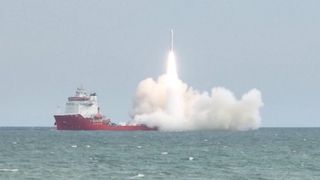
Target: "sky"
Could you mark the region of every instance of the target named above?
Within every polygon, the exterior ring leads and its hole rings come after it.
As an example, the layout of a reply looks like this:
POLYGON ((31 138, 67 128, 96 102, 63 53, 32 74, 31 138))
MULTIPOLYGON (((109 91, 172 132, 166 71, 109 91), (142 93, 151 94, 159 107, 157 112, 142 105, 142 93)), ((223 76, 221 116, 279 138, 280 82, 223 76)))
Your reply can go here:
POLYGON ((80 86, 97 93, 102 112, 116 122, 130 121, 130 112, 135 91, 139 82, 148 77, 156 78, 165 72, 165 65, 170 45, 170 29, 174 28, 175 36, 174 42, 180 78, 192 87, 202 91, 210 91, 212 87, 221 86, 232 90, 238 98, 252 88, 256 88, 261 91, 264 104, 261 113, 263 127, 320 127, 319 105, 320 95, 320 34, 320 1, 286 0, 282 1, 268 0, 262 1, 244 0, 240 1, 234 0, 219 1, 215 0, 163 0, 159 1, 139 0, 132 1, 126 0, 89 0, 57 0, 53 1, 45 0, 1 0, 0 5, 0 91, 2 98, 0 105, 0 126, 53 126, 54 122, 53 116, 57 111, 58 106, 63 107, 68 97, 74 94, 75 89, 80 86))

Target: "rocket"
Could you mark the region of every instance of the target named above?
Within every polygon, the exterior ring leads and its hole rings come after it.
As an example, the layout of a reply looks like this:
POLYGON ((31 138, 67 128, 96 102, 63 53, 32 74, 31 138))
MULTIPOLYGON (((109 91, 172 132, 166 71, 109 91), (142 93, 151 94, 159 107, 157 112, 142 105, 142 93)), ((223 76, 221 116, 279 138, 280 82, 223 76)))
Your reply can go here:
POLYGON ((173 29, 171 29, 171 46, 170 51, 173 51, 173 29))

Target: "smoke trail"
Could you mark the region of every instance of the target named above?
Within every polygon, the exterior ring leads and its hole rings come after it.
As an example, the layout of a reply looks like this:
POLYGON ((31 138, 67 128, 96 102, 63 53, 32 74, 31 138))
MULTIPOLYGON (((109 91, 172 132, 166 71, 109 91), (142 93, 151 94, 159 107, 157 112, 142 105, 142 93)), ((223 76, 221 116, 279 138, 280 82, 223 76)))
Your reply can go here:
POLYGON ((179 79, 176 71, 175 62, 173 51, 169 53, 167 73, 161 76, 156 80, 149 78, 140 82, 137 88, 133 104, 133 108, 131 114, 134 123, 144 124, 150 127, 157 127, 161 130, 168 131, 199 130, 208 129, 243 130, 255 129, 259 128, 261 121, 259 110, 263 105, 260 91, 256 89, 251 90, 238 100, 231 91, 222 87, 213 88, 210 93, 206 92, 200 92, 190 87, 179 79))
POLYGON ((178 87, 177 92, 182 96, 182 102, 179 107, 183 109, 183 115, 178 117, 174 114, 172 115, 167 109, 168 97, 171 93, 167 90, 166 83, 167 79, 166 75, 161 75, 157 81, 150 78, 144 80, 138 85, 133 105, 132 116, 135 123, 141 123, 151 127, 157 127, 161 130, 170 131, 193 130, 211 129, 244 130, 255 129, 259 128, 261 122, 259 110, 263 105, 261 97, 260 91, 254 89, 245 94, 238 101, 235 97, 232 92, 227 89, 220 87, 213 88, 210 93, 206 92, 201 93, 188 86, 180 80, 178 82, 178 87))

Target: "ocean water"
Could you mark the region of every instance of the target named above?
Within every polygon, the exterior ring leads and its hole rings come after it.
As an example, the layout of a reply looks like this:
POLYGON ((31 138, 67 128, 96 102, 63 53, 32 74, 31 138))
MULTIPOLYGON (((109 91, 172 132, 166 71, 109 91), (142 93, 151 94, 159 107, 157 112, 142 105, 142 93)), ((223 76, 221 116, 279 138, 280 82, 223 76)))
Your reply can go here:
POLYGON ((96 131, 58 131, 52 128, 0 128, 0 180, 21 179, 81 179, 85 180, 90 179, 233 179, 237 180, 246 179, 320 179, 320 128, 263 128, 258 130, 242 132, 221 131, 171 132, 118 132, 96 131))

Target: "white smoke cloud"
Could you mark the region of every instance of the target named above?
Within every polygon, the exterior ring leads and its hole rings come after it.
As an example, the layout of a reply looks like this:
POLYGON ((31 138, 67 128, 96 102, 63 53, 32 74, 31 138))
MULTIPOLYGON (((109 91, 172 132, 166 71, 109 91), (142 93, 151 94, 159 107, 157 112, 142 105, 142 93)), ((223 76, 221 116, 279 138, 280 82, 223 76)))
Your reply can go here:
POLYGON ((222 87, 218 87, 212 88, 211 92, 200 92, 190 87, 179 79, 175 83, 175 88, 172 92, 168 86, 168 75, 162 75, 156 80, 149 78, 141 81, 137 88, 133 103, 133 108, 131 114, 134 123, 144 124, 150 127, 157 127, 161 130, 166 131, 203 130, 208 129, 241 130, 247 130, 260 128, 261 120, 259 111, 263 104, 260 91, 256 89, 251 90, 239 99, 237 99, 231 91, 222 87))

